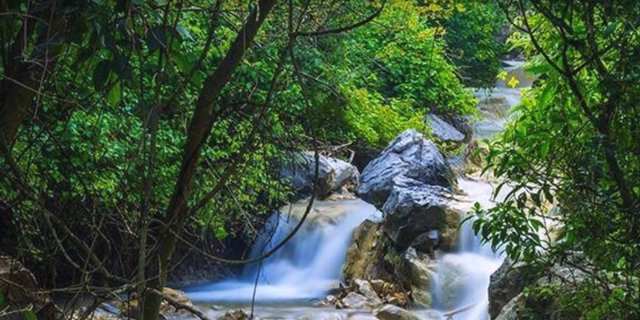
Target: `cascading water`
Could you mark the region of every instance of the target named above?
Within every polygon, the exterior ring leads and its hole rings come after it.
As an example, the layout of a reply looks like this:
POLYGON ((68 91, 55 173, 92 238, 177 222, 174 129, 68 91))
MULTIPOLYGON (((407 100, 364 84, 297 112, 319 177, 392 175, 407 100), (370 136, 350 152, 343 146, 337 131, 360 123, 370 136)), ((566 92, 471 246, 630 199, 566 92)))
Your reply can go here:
MULTIPOLYGON (((265 302, 278 302, 275 307, 263 307, 259 314, 264 318, 283 319, 327 319, 345 319, 350 316, 342 311, 313 310, 314 317, 308 317, 311 305, 300 301, 323 297, 329 289, 341 280, 342 269, 353 231, 364 219, 381 220, 381 215, 373 206, 358 199, 338 201, 316 201, 302 228, 288 243, 272 256, 259 264, 248 265, 243 275, 238 279, 187 289, 190 298, 195 301, 215 302, 243 306, 253 298, 254 288, 256 301, 265 302)), ((488 288, 490 276, 502 263, 502 257, 480 242, 471 229, 471 222, 461 225, 458 252, 438 255, 438 264, 432 276, 432 299, 435 310, 412 310, 421 317, 425 319, 488 320, 488 288)), ((508 88, 499 82, 491 92, 475 91, 481 103, 479 109, 485 120, 475 124, 475 137, 488 138, 503 130, 510 109, 520 101, 520 88, 531 86, 531 81, 521 70, 522 63, 512 61, 506 71, 520 81, 518 88, 508 88)), ((281 213, 272 216, 252 252, 253 257, 259 256, 286 237, 302 216, 307 203, 301 202, 282 208, 281 213)), ((486 209, 502 198, 501 194, 492 200, 493 187, 490 183, 461 177, 457 183, 466 196, 456 195, 450 204, 461 212, 470 212, 474 203, 478 202, 486 209)), ((504 186, 501 191, 502 195, 509 193, 509 186, 504 186)))
MULTIPOLYGON (((380 219, 380 213, 371 205, 359 199, 338 201, 316 201, 301 230, 283 247, 261 264, 249 265, 240 279, 226 281, 210 285, 189 288, 189 296, 193 301, 234 302, 248 301, 252 299, 256 277, 258 281, 255 298, 259 301, 297 300, 323 297, 326 291, 341 280, 342 269, 353 230, 366 219, 380 219)), ((253 249, 252 256, 256 257, 269 250, 286 237, 299 221, 306 208, 307 202, 303 201, 282 208, 280 213, 272 216, 253 249)))
MULTIPOLYGON (((479 237, 472 232, 472 221, 467 221, 461 225, 459 241, 460 247, 458 252, 441 255, 432 284, 433 300, 436 308, 446 315, 452 312, 458 312, 451 318, 458 320, 482 320, 489 319, 488 312, 488 288, 491 274, 500 267, 503 260, 502 256, 493 252, 489 245, 482 245, 479 237)), ((489 138, 502 131, 508 119, 510 110, 521 101, 521 89, 530 87, 534 79, 524 73, 522 68, 524 63, 520 61, 505 61, 507 78, 516 77, 518 85, 513 88, 509 88, 504 81, 498 81, 492 90, 479 90, 474 93, 480 102, 479 109, 484 119, 475 124, 474 137, 479 138, 489 138)), ((473 204, 477 202, 485 209, 493 206, 498 202, 502 201, 511 188, 507 185, 503 186, 499 194, 493 198, 494 187, 490 183, 468 179, 460 178, 457 185, 466 193, 465 197, 451 202, 452 206, 456 207, 462 212, 470 212, 473 204)))
MULTIPOLYGON (((489 245, 482 245, 479 237, 474 234, 471 227, 472 221, 467 221, 461 225, 459 240, 459 251, 455 253, 448 253, 440 256, 432 284, 434 307, 444 315, 456 312, 454 319, 458 320, 481 320, 488 319, 488 290, 490 275, 499 268, 503 260, 502 256, 493 252, 489 245)), ((477 202, 485 208, 495 205, 492 200, 493 187, 489 183, 460 178, 457 186, 466 191, 466 195, 453 201, 449 204, 463 212, 469 212, 473 204, 477 202)), ((509 191, 506 186, 497 198, 509 191)))

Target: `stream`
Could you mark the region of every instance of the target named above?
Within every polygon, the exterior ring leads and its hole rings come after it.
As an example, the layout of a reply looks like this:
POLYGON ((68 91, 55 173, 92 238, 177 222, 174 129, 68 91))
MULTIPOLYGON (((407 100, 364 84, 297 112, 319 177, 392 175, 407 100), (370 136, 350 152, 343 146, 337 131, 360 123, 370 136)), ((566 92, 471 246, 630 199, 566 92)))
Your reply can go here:
MULTIPOLYGON (((203 307, 213 319, 231 309, 239 308, 250 309, 252 298, 256 301, 254 314, 261 319, 376 319, 369 311, 342 309, 338 310, 331 306, 319 306, 319 302, 342 280, 342 271, 353 230, 366 219, 381 220, 381 214, 375 207, 359 199, 334 201, 316 201, 301 230, 281 249, 265 261, 247 266, 241 277, 220 282, 189 287, 184 289, 193 302, 203 307)), ((433 309, 410 310, 423 319, 488 320, 488 289, 490 275, 501 265, 503 258, 488 247, 480 244, 479 238, 473 234, 470 223, 463 223, 459 235, 459 248, 457 252, 438 254, 438 263, 432 276, 432 289, 433 309), (450 318, 446 315, 453 310, 463 310, 450 318)), ((475 124, 475 138, 488 138, 501 131, 508 118, 508 111, 520 101, 520 88, 531 86, 531 81, 522 71, 522 62, 505 61, 508 76, 516 77, 521 85, 515 88, 508 88, 499 80, 493 90, 474 90, 479 102, 478 107, 483 119, 475 124)), ((305 210, 307 202, 302 201, 282 208, 280 213, 272 216, 252 251, 252 256, 258 256, 285 237, 297 223, 305 210)), ((450 205, 467 213, 476 202, 488 208, 501 199, 500 195, 492 200, 493 185, 480 179, 459 177, 458 186, 463 194, 456 194, 450 205)), ((503 188, 501 193, 506 194, 509 188, 503 188)))

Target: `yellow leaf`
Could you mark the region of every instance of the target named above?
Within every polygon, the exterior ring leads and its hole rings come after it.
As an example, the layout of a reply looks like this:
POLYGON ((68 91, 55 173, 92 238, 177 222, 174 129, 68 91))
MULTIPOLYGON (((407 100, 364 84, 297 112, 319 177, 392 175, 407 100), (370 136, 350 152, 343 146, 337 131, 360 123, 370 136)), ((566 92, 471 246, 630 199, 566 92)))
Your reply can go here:
POLYGON ((515 88, 519 84, 519 80, 515 77, 511 77, 507 85, 511 88, 515 88))

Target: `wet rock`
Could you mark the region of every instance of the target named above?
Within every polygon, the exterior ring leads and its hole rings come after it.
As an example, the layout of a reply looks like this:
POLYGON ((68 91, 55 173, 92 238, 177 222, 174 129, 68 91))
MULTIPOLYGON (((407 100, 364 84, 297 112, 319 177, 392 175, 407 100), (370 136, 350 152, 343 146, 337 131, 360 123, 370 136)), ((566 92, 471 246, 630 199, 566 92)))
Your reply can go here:
MULTIPOLYGON (((250 314, 246 311, 242 309, 233 309, 235 310, 230 310, 226 312, 222 315, 216 318, 216 320, 249 320, 250 318, 250 314)), ((256 319, 255 317, 252 319, 256 319)))
MULTIPOLYGON (((8 256, 0 256, 0 291, 4 295, 4 300, 0 306, 0 310, 11 311, 25 309, 30 307, 39 320, 61 320, 65 318, 62 311, 52 300, 47 294, 37 293, 40 288, 33 274, 18 261, 8 256)), ((2 320, 18 320, 27 319, 23 312, 19 312, 10 315, 2 320)))
POLYGON ((392 294, 388 294, 384 299, 385 304, 390 304, 395 305, 400 307, 407 306, 409 302, 408 299, 407 294, 406 294, 402 292, 396 292, 392 294))
POLYGON ((504 307, 506 305, 518 295, 522 292, 526 284, 523 272, 523 264, 519 263, 514 265, 512 261, 508 259, 505 259, 501 266, 490 276, 489 293, 489 313, 492 319, 495 319, 504 307))
POLYGON ((369 281, 374 291, 379 295, 383 296, 387 294, 386 289, 389 284, 383 280, 379 279, 374 279, 369 281))
POLYGON ((383 150, 380 156, 369 163, 363 171, 360 180, 360 185, 357 190, 358 195, 364 200, 379 207, 383 206, 392 191, 394 184, 394 178, 401 176, 429 185, 436 185, 446 188, 450 188, 455 178, 452 169, 437 148, 431 141, 424 139, 422 135, 413 129, 409 129, 398 136, 387 148, 383 150))
POLYGON ((461 141, 466 143, 472 140, 474 131, 473 127, 470 123, 471 117, 467 116, 464 116, 456 114, 449 114, 445 115, 439 115, 439 117, 448 123, 465 136, 464 140, 461 141))
POLYGON ((432 306, 432 296, 430 289, 432 286, 432 278, 433 270, 438 263, 430 259, 427 255, 421 254, 411 248, 405 253, 405 257, 407 265, 407 274, 412 285, 412 292, 413 304, 418 307, 428 308, 432 306))
POLYGON ((460 225, 462 220, 463 212, 452 207, 448 207, 445 211, 445 223, 442 230, 439 233, 438 240, 439 238, 438 248, 442 250, 451 252, 457 250, 459 245, 460 233, 460 225))
POLYGON ((413 276, 411 266, 406 257, 400 252, 390 238, 383 233, 381 224, 367 220, 354 230, 353 242, 348 250, 345 265, 343 269, 345 281, 353 283, 358 279, 372 279, 367 281, 369 285, 360 286, 354 284, 352 290, 371 296, 371 289, 381 299, 383 303, 392 304, 404 307, 410 302, 410 291, 413 298, 420 297, 419 305, 426 305, 426 297, 430 297, 428 292, 429 286, 421 288, 419 284, 427 282, 423 281, 415 285, 416 280, 413 276), (354 289, 359 286, 360 291, 354 289), (420 294, 424 291, 424 297, 420 294))
POLYGON ((356 291, 364 296, 369 300, 372 305, 377 306, 382 305, 382 301, 376 292, 368 281, 361 279, 353 279, 354 286, 356 291))
POLYGON ((185 292, 178 290, 166 287, 163 290, 163 296, 164 296, 169 299, 178 303, 192 307, 194 305, 193 304, 186 294, 185 292))
POLYGON ((341 301, 341 305, 345 308, 349 309, 364 310, 370 310, 375 307, 368 298, 361 294, 354 292, 349 292, 341 301))
MULTIPOLYGON (((324 156, 320 156, 318 166, 318 188, 315 195, 323 199, 332 193, 339 190, 343 187, 350 186, 355 189, 358 184, 359 172, 356 167, 346 162, 339 159, 324 156)), ((294 199, 301 199, 310 196, 313 189, 315 174, 315 158, 313 153, 308 152, 296 154, 281 169, 280 176, 291 181, 291 185, 296 195, 294 199)))
POLYGON ((389 265, 386 263, 384 258, 387 252, 387 247, 392 245, 391 240, 384 235, 381 225, 370 220, 366 220, 354 230, 352 243, 348 249, 345 264, 343 270, 345 280, 350 281, 353 279, 381 279, 387 281, 393 280, 388 270, 389 265))
MULTIPOLYGON (((574 294, 577 286, 589 276, 581 270, 566 265, 556 264, 545 270, 537 272, 529 266, 522 264, 514 264, 507 260, 492 276, 489 292, 491 319, 508 320, 522 319, 525 315, 529 318, 555 320, 574 320, 581 319, 583 310, 578 306, 561 305, 560 301, 574 294), (517 288, 521 288, 517 293, 506 286, 512 284, 517 288), (525 287, 529 288, 526 294, 521 290, 525 287), (544 294, 534 294, 539 290, 543 290, 544 294)), ((571 253, 566 259, 571 260, 572 264, 580 264, 582 268, 589 268, 582 259, 580 254, 571 253)))
POLYGON ((518 304, 519 306, 524 295, 519 294, 508 302, 508 303, 504 305, 499 314, 495 316, 491 315, 491 319, 500 320, 519 320, 518 311, 518 304))
POLYGON ((453 126, 438 116, 434 114, 430 114, 426 116, 426 120, 434 136, 438 138, 443 141, 460 142, 464 142, 466 138, 465 135, 453 126))
POLYGON ((397 306, 388 304, 376 311, 376 317, 381 320, 419 320, 421 318, 411 312, 397 306))
POLYGON ((418 240, 424 248, 435 247, 439 241, 437 230, 443 229, 446 223, 447 195, 447 190, 439 186, 428 185, 419 181, 402 176, 393 178, 393 188, 381 211, 385 214, 384 230, 399 247, 405 249, 412 245, 414 241, 418 240), (424 241, 431 240, 432 245, 424 245, 424 241), (424 234, 420 240, 416 238, 424 234))
MULTIPOLYGON (((194 316, 188 310, 182 309, 177 309, 170 303, 165 300, 163 300, 160 307, 160 313, 165 319, 182 318, 194 316)), ((165 286, 162 293, 165 298, 180 305, 193 308, 195 306, 184 292, 166 287, 165 286)), ((119 307, 121 316, 126 318, 137 319, 141 317, 139 302, 137 299, 133 299, 120 303, 119 307)))

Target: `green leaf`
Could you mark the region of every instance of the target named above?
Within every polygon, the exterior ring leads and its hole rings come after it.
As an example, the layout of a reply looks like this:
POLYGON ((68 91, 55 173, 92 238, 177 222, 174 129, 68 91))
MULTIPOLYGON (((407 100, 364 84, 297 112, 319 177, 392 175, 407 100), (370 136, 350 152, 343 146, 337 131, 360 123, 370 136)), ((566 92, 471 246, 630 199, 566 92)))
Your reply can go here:
POLYGON ((122 94, 120 81, 117 81, 112 87, 109 91, 107 97, 107 103, 109 106, 113 106, 117 105, 120 101, 122 97, 122 94))
POLYGON ((4 302, 4 296, 2 292, 0 292, 0 306, 2 306, 4 302))
POLYGON ((38 320, 35 314, 32 310, 28 310, 24 312, 24 314, 27 320, 38 320))
POLYGON ((119 77, 124 78, 129 78, 131 74, 127 67, 128 62, 128 58, 123 55, 117 53, 111 62, 111 68, 119 77))
POLYGON ((538 74, 547 73, 553 70, 553 67, 549 64, 546 62, 542 62, 544 63, 528 66, 524 68, 525 71, 534 74, 538 74))
POLYGON ((619 22, 615 21, 611 23, 610 23, 603 32, 603 37, 607 38, 608 37, 614 32, 618 25, 618 23, 619 22))
POLYGON ((540 148, 540 151, 541 155, 543 158, 547 156, 548 153, 550 148, 550 144, 548 140, 547 140, 543 142, 540 148))
POLYGON ((103 87, 105 83, 108 78, 110 71, 110 62, 107 60, 103 60, 98 63, 98 64, 94 70, 93 77, 93 84, 95 89, 97 90, 103 87))
POLYGON ((554 84, 547 84, 538 98, 538 103, 540 107, 544 108, 549 105, 549 104, 553 98, 556 92, 557 86, 554 84))

